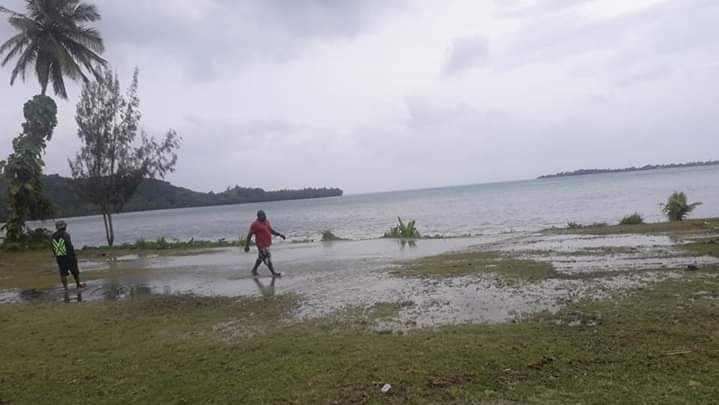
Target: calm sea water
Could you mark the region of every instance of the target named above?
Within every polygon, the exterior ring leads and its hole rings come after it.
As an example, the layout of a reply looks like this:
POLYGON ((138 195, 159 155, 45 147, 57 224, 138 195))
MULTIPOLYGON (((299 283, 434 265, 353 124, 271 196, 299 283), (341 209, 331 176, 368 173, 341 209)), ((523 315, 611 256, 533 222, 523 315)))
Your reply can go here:
MULTIPOLYGON (((272 202, 225 206, 123 213, 115 216, 116 243, 133 242, 138 239, 155 239, 162 236, 172 239, 187 240, 191 238, 211 240, 237 238, 245 235, 257 209, 264 209, 275 228, 287 234, 291 240, 319 239, 321 230, 330 230, 338 236, 353 239, 376 239, 397 222, 396 218, 415 219, 420 232, 426 235, 492 235, 521 231, 534 231, 553 226, 565 226, 570 220, 581 223, 604 222, 615 223, 624 215, 639 211, 649 222, 663 219, 659 205, 674 191, 685 191, 690 200, 704 202, 692 215, 696 217, 719 216, 719 166, 708 167, 658 170, 616 174, 605 174, 560 178, 345 196, 334 198, 272 202)), ((104 230, 100 216, 68 218, 69 230, 77 246, 105 244, 104 230)))

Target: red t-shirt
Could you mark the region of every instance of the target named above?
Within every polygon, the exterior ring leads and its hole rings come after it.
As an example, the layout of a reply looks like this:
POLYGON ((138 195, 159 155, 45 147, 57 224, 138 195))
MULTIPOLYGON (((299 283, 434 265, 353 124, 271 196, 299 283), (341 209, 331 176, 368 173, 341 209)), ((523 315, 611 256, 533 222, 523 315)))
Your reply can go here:
POLYGON ((256 220, 252 224, 249 232, 255 236, 255 241, 257 246, 261 248, 265 248, 270 246, 272 242, 271 225, 269 220, 262 221, 256 220))

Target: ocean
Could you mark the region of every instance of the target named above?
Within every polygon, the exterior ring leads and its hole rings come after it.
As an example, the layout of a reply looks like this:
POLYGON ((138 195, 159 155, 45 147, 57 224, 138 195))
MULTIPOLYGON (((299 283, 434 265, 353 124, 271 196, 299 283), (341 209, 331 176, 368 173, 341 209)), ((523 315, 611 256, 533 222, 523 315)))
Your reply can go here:
MULTIPOLYGON (((265 209, 274 228, 286 234, 290 241, 319 240, 321 231, 331 230, 335 235, 350 239, 376 239, 397 223, 398 216, 405 220, 415 220, 422 235, 460 236, 467 235, 491 236, 515 232, 531 232, 554 226, 566 226, 569 221, 586 224, 597 222, 617 223, 624 215, 638 212, 648 221, 659 221, 664 218, 660 206, 673 191, 685 191, 690 201, 704 202, 692 213, 693 217, 719 217, 719 166, 701 167, 590 175, 544 179, 353 195, 341 197, 123 213, 114 216, 116 244, 130 243, 140 239, 152 240, 162 237, 172 240, 200 239, 204 240, 235 239, 246 234, 257 209, 265 209)), ((66 218, 75 245, 79 247, 106 244, 101 216, 66 218)), ((52 228, 52 222, 30 224, 52 228)))

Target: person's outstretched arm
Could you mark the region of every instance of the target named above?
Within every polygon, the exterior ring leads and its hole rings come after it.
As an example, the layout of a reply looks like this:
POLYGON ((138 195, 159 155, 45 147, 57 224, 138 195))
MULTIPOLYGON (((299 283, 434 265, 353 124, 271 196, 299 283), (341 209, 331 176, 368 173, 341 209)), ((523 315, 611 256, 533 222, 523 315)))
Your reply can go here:
POLYGON ((270 231, 272 235, 278 236, 282 238, 284 240, 286 239, 285 235, 276 231, 271 227, 270 226, 270 231))
POLYGON ((250 227, 250 230, 247 235, 245 243, 245 249, 244 247, 245 252, 249 252, 250 248, 250 243, 252 236, 252 230, 250 227))

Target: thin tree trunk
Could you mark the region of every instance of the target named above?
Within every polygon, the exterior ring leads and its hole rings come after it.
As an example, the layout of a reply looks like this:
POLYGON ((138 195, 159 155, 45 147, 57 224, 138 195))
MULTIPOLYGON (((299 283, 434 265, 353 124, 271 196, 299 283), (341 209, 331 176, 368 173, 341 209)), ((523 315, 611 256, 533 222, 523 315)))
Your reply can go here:
POLYGON ((107 210, 103 209, 102 212, 103 219, 106 235, 106 239, 108 243, 109 246, 112 247, 112 241, 110 225, 108 219, 108 218, 110 214, 105 211, 107 210))
POLYGON ((109 233, 109 237, 108 242, 109 240, 109 245, 111 248, 114 244, 114 230, 111 213, 108 213, 109 233))

